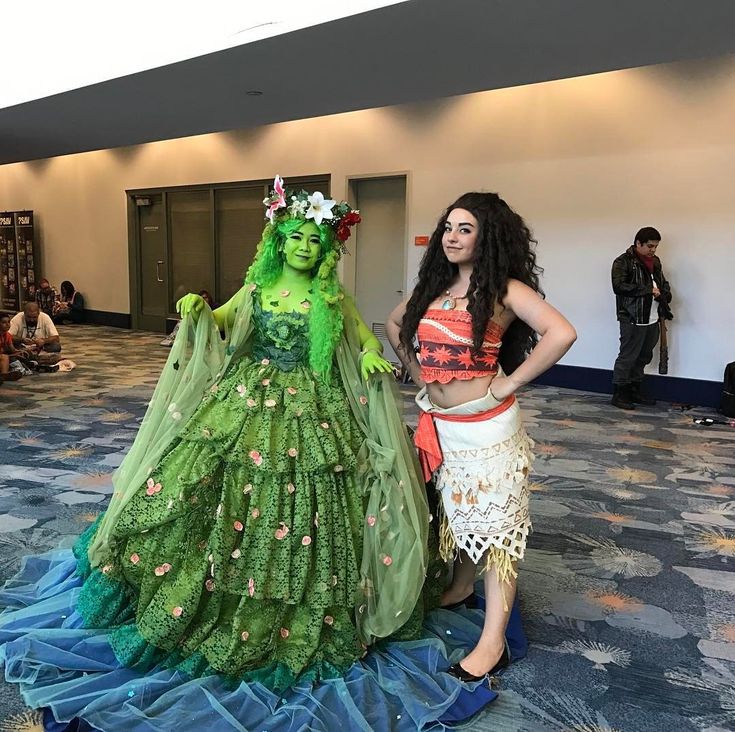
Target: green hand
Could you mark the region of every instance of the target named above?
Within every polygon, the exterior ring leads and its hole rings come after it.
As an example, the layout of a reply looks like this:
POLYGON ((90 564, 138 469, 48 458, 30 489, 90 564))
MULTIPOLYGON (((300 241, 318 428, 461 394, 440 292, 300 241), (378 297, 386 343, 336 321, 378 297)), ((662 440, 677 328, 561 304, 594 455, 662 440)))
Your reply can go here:
POLYGON ((191 315, 195 322, 198 320, 199 314, 205 305, 205 301, 200 295, 193 293, 189 293, 180 299, 176 304, 176 311, 183 317, 191 315))
POLYGON ((376 373, 393 373, 393 368, 392 364, 383 358, 377 351, 370 350, 364 353, 361 362, 361 373, 364 380, 367 381, 370 375, 376 373))

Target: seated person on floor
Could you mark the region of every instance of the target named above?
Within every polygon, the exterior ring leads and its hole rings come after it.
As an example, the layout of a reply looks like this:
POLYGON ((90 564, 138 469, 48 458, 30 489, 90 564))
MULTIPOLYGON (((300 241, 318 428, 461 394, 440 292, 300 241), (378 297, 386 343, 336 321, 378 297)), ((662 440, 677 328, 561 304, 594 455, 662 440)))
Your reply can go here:
POLYGON ((41 311, 52 318, 55 307, 58 301, 58 294, 54 287, 51 286, 48 280, 44 278, 39 282, 39 286, 35 294, 35 300, 41 311))
POLYGON ((219 306, 211 295, 206 289, 202 289, 198 293, 210 307, 210 308, 214 310, 219 306))
POLYGON ((41 312, 37 302, 26 302, 24 310, 16 314, 10 321, 10 333, 16 347, 21 347, 28 351, 39 353, 43 351, 50 353, 59 353, 61 349, 59 334, 51 318, 46 313, 41 312))
POLYGON ((84 298, 82 294, 75 289, 73 284, 68 280, 62 282, 60 288, 61 292, 60 297, 54 308, 53 319, 54 323, 71 323, 78 324, 84 321, 84 298))
POLYGON ((9 332, 10 326, 10 315, 3 313, 0 316, 0 383, 3 381, 11 381, 19 379, 22 375, 22 371, 11 371, 10 365, 17 353, 12 337, 9 332))

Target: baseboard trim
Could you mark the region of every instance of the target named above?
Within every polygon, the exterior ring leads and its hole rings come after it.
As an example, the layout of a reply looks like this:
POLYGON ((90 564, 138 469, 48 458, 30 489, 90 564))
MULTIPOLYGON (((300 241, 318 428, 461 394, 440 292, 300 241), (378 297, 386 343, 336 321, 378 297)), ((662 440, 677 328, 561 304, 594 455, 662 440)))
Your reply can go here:
MULTIPOLYGON (((657 399, 672 402, 718 408, 722 391, 722 383, 718 382, 653 374, 647 374, 644 381, 646 390, 657 399)), ((612 370, 577 366, 555 365, 533 383, 608 394, 612 393, 612 370)))
POLYGON ((131 329, 131 315, 126 313, 121 313, 104 311, 90 310, 85 310, 85 319, 83 323, 129 329, 131 329))

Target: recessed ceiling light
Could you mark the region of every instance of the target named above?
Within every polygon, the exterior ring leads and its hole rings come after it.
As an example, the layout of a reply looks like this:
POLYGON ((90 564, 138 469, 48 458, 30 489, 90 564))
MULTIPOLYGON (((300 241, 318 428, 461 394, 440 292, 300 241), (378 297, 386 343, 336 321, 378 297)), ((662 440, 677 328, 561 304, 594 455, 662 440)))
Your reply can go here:
POLYGON ((263 94, 263 92, 259 90, 248 90, 244 93, 248 96, 256 97, 264 95, 263 94))

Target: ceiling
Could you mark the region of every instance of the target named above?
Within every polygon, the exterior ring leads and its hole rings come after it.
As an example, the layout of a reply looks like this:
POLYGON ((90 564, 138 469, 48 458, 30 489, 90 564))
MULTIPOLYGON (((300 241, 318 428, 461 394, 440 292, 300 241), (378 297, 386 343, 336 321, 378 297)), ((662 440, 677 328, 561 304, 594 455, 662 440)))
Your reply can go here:
POLYGON ((266 124, 276 122, 429 99, 671 61, 719 55, 735 51, 735 2, 729 0, 502 0, 414 0, 284 34, 0 110, 0 164, 266 124), (247 95, 247 91, 262 91, 260 96, 247 95))

